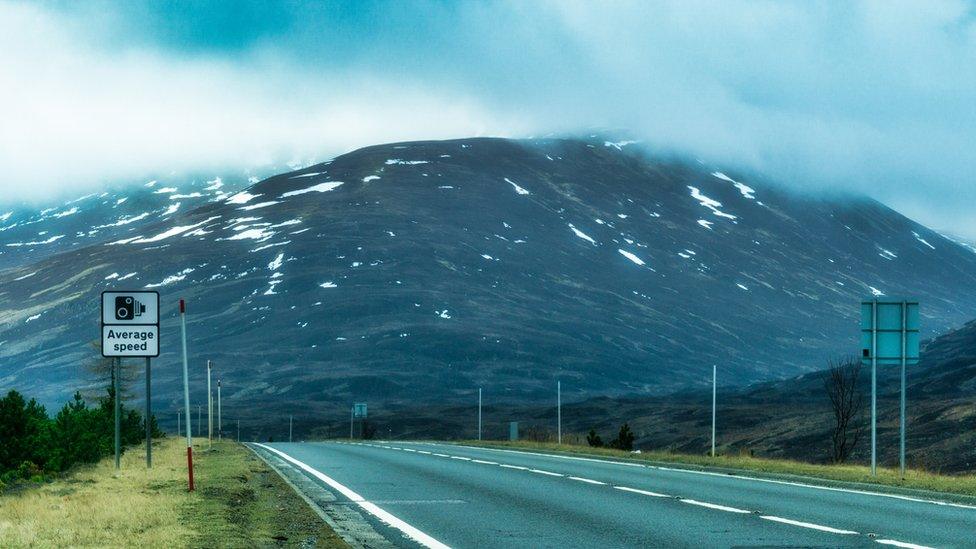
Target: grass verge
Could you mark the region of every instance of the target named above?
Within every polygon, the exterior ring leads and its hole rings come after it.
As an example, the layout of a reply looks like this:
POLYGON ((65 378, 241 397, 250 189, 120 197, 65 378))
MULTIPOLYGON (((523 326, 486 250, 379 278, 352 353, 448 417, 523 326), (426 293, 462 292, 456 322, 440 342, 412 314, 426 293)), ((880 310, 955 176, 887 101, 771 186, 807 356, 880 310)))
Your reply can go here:
POLYGON ((879 467, 877 477, 872 477, 868 466, 846 464, 840 465, 813 464, 795 461, 732 455, 707 456, 654 451, 643 451, 639 454, 613 449, 530 441, 474 441, 458 442, 467 445, 500 448, 522 449, 554 453, 593 456, 645 462, 653 464, 715 469, 731 473, 751 473, 764 476, 779 477, 789 477, 793 480, 829 481, 858 484, 863 486, 932 492, 953 496, 964 496, 968 503, 974 503, 968 499, 976 497, 976 475, 946 475, 916 470, 907 470, 905 478, 901 478, 899 470, 879 467))
POLYGON ((342 541, 280 477, 245 447, 229 441, 215 443, 211 450, 194 448, 196 491, 190 494, 186 489, 185 445, 181 439, 169 437, 153 444, 154 469, 146 470, 144 449, 134 448, 123 455, 121 472, 114 471, 114 458, 105 459, 97 464, 79 467, 63 478, 35 486, 16 489, 0 497, 0 547, 262 547, 285 546, 318 547, 346 547, 342 541))

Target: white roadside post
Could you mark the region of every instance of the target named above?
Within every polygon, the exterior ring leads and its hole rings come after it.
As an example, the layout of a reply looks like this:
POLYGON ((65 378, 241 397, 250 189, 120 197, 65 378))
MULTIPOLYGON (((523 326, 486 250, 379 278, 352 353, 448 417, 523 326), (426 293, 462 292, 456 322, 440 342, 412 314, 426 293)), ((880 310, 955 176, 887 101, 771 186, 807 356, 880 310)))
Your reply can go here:
POLYGON ((908 306, 907 302, 903 300, 901 310, 901 351, 900 402, 900 439, 899 458, 901 479, 904 479, 906 466, 905 452, 906 440, 906 376, 907 354, 907 328, 908 306))
POLYGON ((181 421, 182 409, 178 408, 177 414, 178 418, 178 425, 177 434, 178 436, 182 433, 181 426, 181 421))
POLYGON ((557 381, 557 444, 561 444, 561 381, 557 381))
POLYGON ((877 476, 877 435, 876 431, 877 421, 877 336, 877 324, 878 300, 874 299, 872 303, 872 311, 871 320, 872 324, 871 361, 872 370, 871 375, 871 476, 877 476))
MULTIPOLYGON (((184 408, 188 413, 190 409, 188 373, 187 345, 186 334, 185 307, 185 301, 180 298, 181 337, 182 342, 183 377, 184 387, 184 408)), ((188 475, 189 492, 194 490, 192 454, 192 447, 191 426, 189 421, 187 421, 186 434, 188 475)))
POLYGON ((202 436, 202 405, 198 405, 198 424, 197 435, 198 437, 202 436))
POLYGON ((208 447, 212 445, 213 423, 213 405, 211 381, 212 375, 212 363, 209 359, 207 362, 207 392, 208 414, 208 447))
POLYGON ((221 400, 221 381, 218 377, 217 384, 217 410, 218 440, 222 440, 222 423, 221 400))
POLYGON ((292 443, 293 425, 293 415, 289 415, 289 434, 288 441, 292 443))
POLYGON ((716 444, 716 412, 717 390, 717 365, 713 365, 713 383, 712 406, 711 444, 711 456, 715 458, 716 444))
POLYGON ((478 392, 478 441, 482 440, 482 388, 479 387, 478 392))
POLYGON ((237 442, 240 442, 240 421, 238 418, 237 423, 237 442))

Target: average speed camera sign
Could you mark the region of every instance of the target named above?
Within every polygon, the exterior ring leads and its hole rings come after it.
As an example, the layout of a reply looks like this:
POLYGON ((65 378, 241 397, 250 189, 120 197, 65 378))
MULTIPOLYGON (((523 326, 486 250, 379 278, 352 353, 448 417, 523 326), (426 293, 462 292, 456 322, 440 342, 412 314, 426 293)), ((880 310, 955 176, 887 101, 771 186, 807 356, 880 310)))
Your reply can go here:
POLYGON ((106 357, 157 357, 159 353, 159 293, 154 291, 106 291, 102 293, 101 306, 102 355, 106 357))

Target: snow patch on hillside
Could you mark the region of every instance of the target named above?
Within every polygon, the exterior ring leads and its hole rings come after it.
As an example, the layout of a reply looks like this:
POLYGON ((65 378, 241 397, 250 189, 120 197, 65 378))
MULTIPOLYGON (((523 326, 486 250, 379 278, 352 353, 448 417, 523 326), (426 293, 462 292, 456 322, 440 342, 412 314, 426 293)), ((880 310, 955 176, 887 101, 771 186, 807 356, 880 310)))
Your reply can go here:
POLYGON ((303 189, 287 192, 281 195, 281 198, 286 198, 312 192, 326 192, 331 191, 340 186, 344 183, 336 180, 322 183, 303 189))

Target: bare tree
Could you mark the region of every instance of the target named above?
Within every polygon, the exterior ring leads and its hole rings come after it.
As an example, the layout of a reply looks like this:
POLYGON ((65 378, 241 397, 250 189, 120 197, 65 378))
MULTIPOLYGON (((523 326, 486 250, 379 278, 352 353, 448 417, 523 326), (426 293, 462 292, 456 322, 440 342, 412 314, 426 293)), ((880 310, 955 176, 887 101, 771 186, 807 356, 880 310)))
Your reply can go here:
POLYGON ((824 375, 824 384, 830 403, 834 418, 831 454, 832 462, 843 463, 849 458, 861 437, 863 430, 863 408, 864 396, 858 384, 861 370, 861 361, 855 357, 846 357, 839 360, 831 360, 828 364, 828 369, 824 375))

